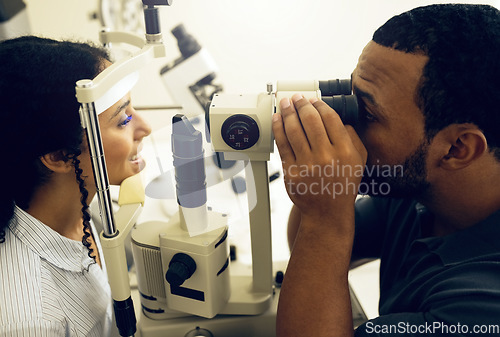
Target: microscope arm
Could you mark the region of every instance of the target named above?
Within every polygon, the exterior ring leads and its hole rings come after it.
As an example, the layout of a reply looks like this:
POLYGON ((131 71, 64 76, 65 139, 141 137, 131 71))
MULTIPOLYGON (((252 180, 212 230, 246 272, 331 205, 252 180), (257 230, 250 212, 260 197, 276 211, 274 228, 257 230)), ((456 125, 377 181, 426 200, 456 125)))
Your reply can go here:
POLYGON ((248 189, 248 199, 256 202, 255 207, 250 210, 249 218, 250 224, 253 278, 252 288, 254 293, 261 293, 272 294, 273 289, 272 270, 272 254, 271 221, 268 178, 267 161, 250 161, 246 168, 246 176, 250 178, 252 173, 256 189, 248 189))

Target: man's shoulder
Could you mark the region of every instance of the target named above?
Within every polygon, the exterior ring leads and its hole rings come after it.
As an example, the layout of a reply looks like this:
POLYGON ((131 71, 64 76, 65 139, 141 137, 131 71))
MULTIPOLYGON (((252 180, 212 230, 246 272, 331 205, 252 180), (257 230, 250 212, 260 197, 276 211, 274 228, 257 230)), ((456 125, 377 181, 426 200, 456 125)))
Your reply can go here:
POLYGON ((414 210, 420 207, 424 207, 414 199, 410 198, 401 198, 381 197, 365 196, 361 196, 357 198, 355 206, 357 211, 375 211, 379 213, 384 213, 393 212, 397 210, 414 210))

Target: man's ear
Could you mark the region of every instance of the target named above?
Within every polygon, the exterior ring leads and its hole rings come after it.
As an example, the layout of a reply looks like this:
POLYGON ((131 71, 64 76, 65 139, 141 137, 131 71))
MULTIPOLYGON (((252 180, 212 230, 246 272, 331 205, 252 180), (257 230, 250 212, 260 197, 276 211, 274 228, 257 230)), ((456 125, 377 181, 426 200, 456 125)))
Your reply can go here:
POLYGON ((460 169, 468 166, 482 155, 484 154, 487 149, 487 141, 482 131, 472 124, 456 124, 449 127, 446 134, 446 140, 448 144, 448 153, 441 159, 441 167, 450 170, 460 169))
POLYGON ((54 172, 61 173, 68 173, 73 171, 74 169, 71 161, 65 159, 65 157, 62 151, 56 151, 44 155, 40 157, 40 161, 50 170, 54 172))

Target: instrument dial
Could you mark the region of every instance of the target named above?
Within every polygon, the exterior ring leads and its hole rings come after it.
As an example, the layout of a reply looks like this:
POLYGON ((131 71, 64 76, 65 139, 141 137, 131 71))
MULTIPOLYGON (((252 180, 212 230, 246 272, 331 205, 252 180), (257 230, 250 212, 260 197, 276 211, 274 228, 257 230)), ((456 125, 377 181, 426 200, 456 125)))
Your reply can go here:
POLYGON ((226 119, 223 124, 221 130, 222 137, 226 144, 236 150, 244 150, 250 148, 258 142, 260 134, 257 122, 252 118, 246 115, 238 114, 237 115, 233 115, 226 119))

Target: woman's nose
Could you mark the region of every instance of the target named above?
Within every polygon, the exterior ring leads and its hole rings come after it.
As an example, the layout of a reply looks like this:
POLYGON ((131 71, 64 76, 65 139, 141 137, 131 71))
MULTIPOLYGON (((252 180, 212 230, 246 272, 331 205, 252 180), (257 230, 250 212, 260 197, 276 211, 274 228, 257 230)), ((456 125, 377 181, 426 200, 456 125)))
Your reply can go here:
POLYGON ((136 112, 135 114, 137 118, 135 119, 137 120, 136 129, 138 132, 138 138, 142 139, 143 138, 151 134, 152 130, 150 125, 149 124, 140 114, 136 112))

